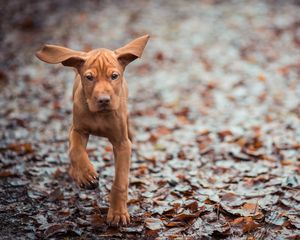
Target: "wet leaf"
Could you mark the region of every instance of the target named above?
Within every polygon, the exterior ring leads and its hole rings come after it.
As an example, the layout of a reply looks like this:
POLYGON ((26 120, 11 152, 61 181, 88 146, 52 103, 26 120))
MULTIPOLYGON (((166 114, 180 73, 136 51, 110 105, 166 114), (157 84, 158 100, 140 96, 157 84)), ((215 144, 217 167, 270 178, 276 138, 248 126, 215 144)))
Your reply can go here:
POLYGON ((181 221, 170 221, 166 223, 165 222, 165 226, 170 227, 179 227, 187 225, 183 222, 181 221))
POLYGON ((300 180, 299 176, 289 176, 285 178, 282 184, 282 186, 290 188, 300 188, 300 180))
POLYGON ((245 216, 243 217, 252 216, 257 218, 261 218, 263 215, 261 211, 260 212, 259 207, 257 203, 245 203, 240 207, 231 207, 224 205, 223 206, 221 202, 221 207, 222 205, 223 209, 230 213, 234 215, 245 216))
POLYGON ((300 229, 300 217, 296 215, 291 216, 289 217, 291 225, 295 226, 297 229, 300 229))
POLYGON ((268 213, 265 218, 265 221, 268 223, 278 226, 285 226, 289 224, 288 219, 285 215, 284 213, 281 213, 277 211, 273 211, 273 212, 268 213))
POLYGON ((186 202, 185 200, 184 207, 188 209, 189 209, 193 212, 197 211, 198 209, 198 201, 196 200, 187 200, 186 202))
POLYGON ((173 238, 180 237, 180 235, 179 234, 184 231, 185 231, 187 227, 173 227, 175 228, 171 228, 165 231, 164 230, 164 234, 163 232, 164 236, 168 236, 170 238, 175 237, 173 238))
POLYGON ((78 229, 77 228, 75 224, 71 222, 66 222, 62 224, 53 224, 48 227, 44 232, 45 238, 49 238, 54 236, 63 235, 69 233, 75 234, 75 235, 79 236, 81 235, 81 231, 78 229))
POLYGON ((234 229, 233 231, 238 233, 240 237, 243 234, 250 232, 254 230, 260 226, 252 217, 240 217, 235 219, 231 222, 232 229, 233 227, 234 229))
POLYGON ((162 221, 160 219, 154 218, 146 218, 145 221, 145 227, 151 230, 156 231, 161 230, 163 227, 164 226, 162 221))
POLYGON ((0 171, 0 178, 15 177, 19 176, 17 174, 10 171, 0 171))
POLYGON ((236 194, 232 192, 228 192, 224 193, 221 197, 220 202, 221 200, 222 204, 230 207, 235 207, 240 206, 246 201, 241 198, 241 197, 236 194))
POLYGON ((172 220, 173 221, 188 221, 193 219, 199 216, 200 212, 192 213, 189 212, 189 211, 185 211, 175 216, 174 217, 172 220))
POLYGON ((53 201, 62 200, 64 197, 64 195, 60 188, 57 188, 54 190, 49 194, 48 199, 49 201, 53 201))
POLYGON ((142 233, 143 229, 143 226, 141 225, 136 225, 138 226, 127 227, 123 227, 119 230, 122 232, 129 233, 142 233))
POLYGON ((98 228, 106 226, 105 219, 103 218, 98 214, 93 214, 91 217, 91 225, 95 227, 96 228, 98 228))

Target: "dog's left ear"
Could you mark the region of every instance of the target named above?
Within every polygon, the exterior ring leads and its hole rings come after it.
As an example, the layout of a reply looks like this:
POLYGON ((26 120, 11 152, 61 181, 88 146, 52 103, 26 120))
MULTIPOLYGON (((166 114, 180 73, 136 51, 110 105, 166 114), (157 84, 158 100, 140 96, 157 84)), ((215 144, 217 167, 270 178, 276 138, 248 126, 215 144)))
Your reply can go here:
POLYGON ((143 36, 138 38, 132 41, 126 45, 114 51, 117 56, 117 58, 121 65, 125 68, 128 64, 136 59, 141 57, 144 49, 148 41, 149 37, 149 35, 145 35, 143 36))

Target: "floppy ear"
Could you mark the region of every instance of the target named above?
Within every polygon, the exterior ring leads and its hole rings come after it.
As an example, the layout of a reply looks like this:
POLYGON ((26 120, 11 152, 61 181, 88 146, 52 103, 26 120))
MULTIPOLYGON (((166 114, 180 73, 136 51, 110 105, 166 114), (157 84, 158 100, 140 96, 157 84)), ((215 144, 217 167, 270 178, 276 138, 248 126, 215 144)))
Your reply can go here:
POLYGON ((126 45, 114 51, 117 56, 117 58, 121 65, 125 68, 128 64, 136 59, 141 57, 144 49, 148 41, 149 37, 149 35, 145 35, 132 41, 126 45))
POLYGON ((52 64, 61 63, 65 66, 78 67, 82 65, 85 61, 86 57, 86 53, 80 51, 76 51, 71 49, 55 45, 44 45, 42 49, 36 53, 36 56, 41 60, 48 63, 52 64))

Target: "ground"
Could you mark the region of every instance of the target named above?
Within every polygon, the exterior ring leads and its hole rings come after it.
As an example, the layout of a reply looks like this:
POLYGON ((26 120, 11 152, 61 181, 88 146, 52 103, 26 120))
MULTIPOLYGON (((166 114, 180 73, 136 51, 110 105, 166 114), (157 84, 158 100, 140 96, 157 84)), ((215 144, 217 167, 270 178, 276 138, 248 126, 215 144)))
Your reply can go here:
POLYGON ((0 109, 1 140, 0 145, 0 233, 2 239, 32 239, 59 238, 94 239, 300 239, 300 1, 251 1, 219 1, 215 0, 195 1, 58 1, 11 1, 1 2, 0 109), (87 148, 90 157, 100 175, 99 188, 95 190, 78 189, 67 173, 68 164, 67 147, 72 108, 71 95, 74 73, 72 69, 57 65, 48 65, 38 60, 33 54, 45 43, 59 44, 78 50, 88 50, 101 47, 114 49, 145 33, 152 36, 142 58, 128 66, 126 75, 129 85, 129 110, 135 135, 134 139, 128 204, 132 222, 129 226, 111 227, 104 222, 108 208, 108 196, 114 173, 112 150, 108 140, 92 137, 87 148))

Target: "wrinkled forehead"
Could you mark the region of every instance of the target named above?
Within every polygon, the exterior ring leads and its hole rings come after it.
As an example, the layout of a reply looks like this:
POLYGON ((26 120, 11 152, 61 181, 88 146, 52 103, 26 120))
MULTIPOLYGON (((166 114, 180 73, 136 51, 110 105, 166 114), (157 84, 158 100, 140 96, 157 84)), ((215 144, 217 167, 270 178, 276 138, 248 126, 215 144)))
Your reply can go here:
POLYGON ((88 53, 88 58, 86 62, 85 63, 86 68, 95 68, 99 70, 100 71, 104 71, 108 69, 109 68, 119 68, 119 64, 114 52, 110 50, 106 49, 97 49, 88 53))

